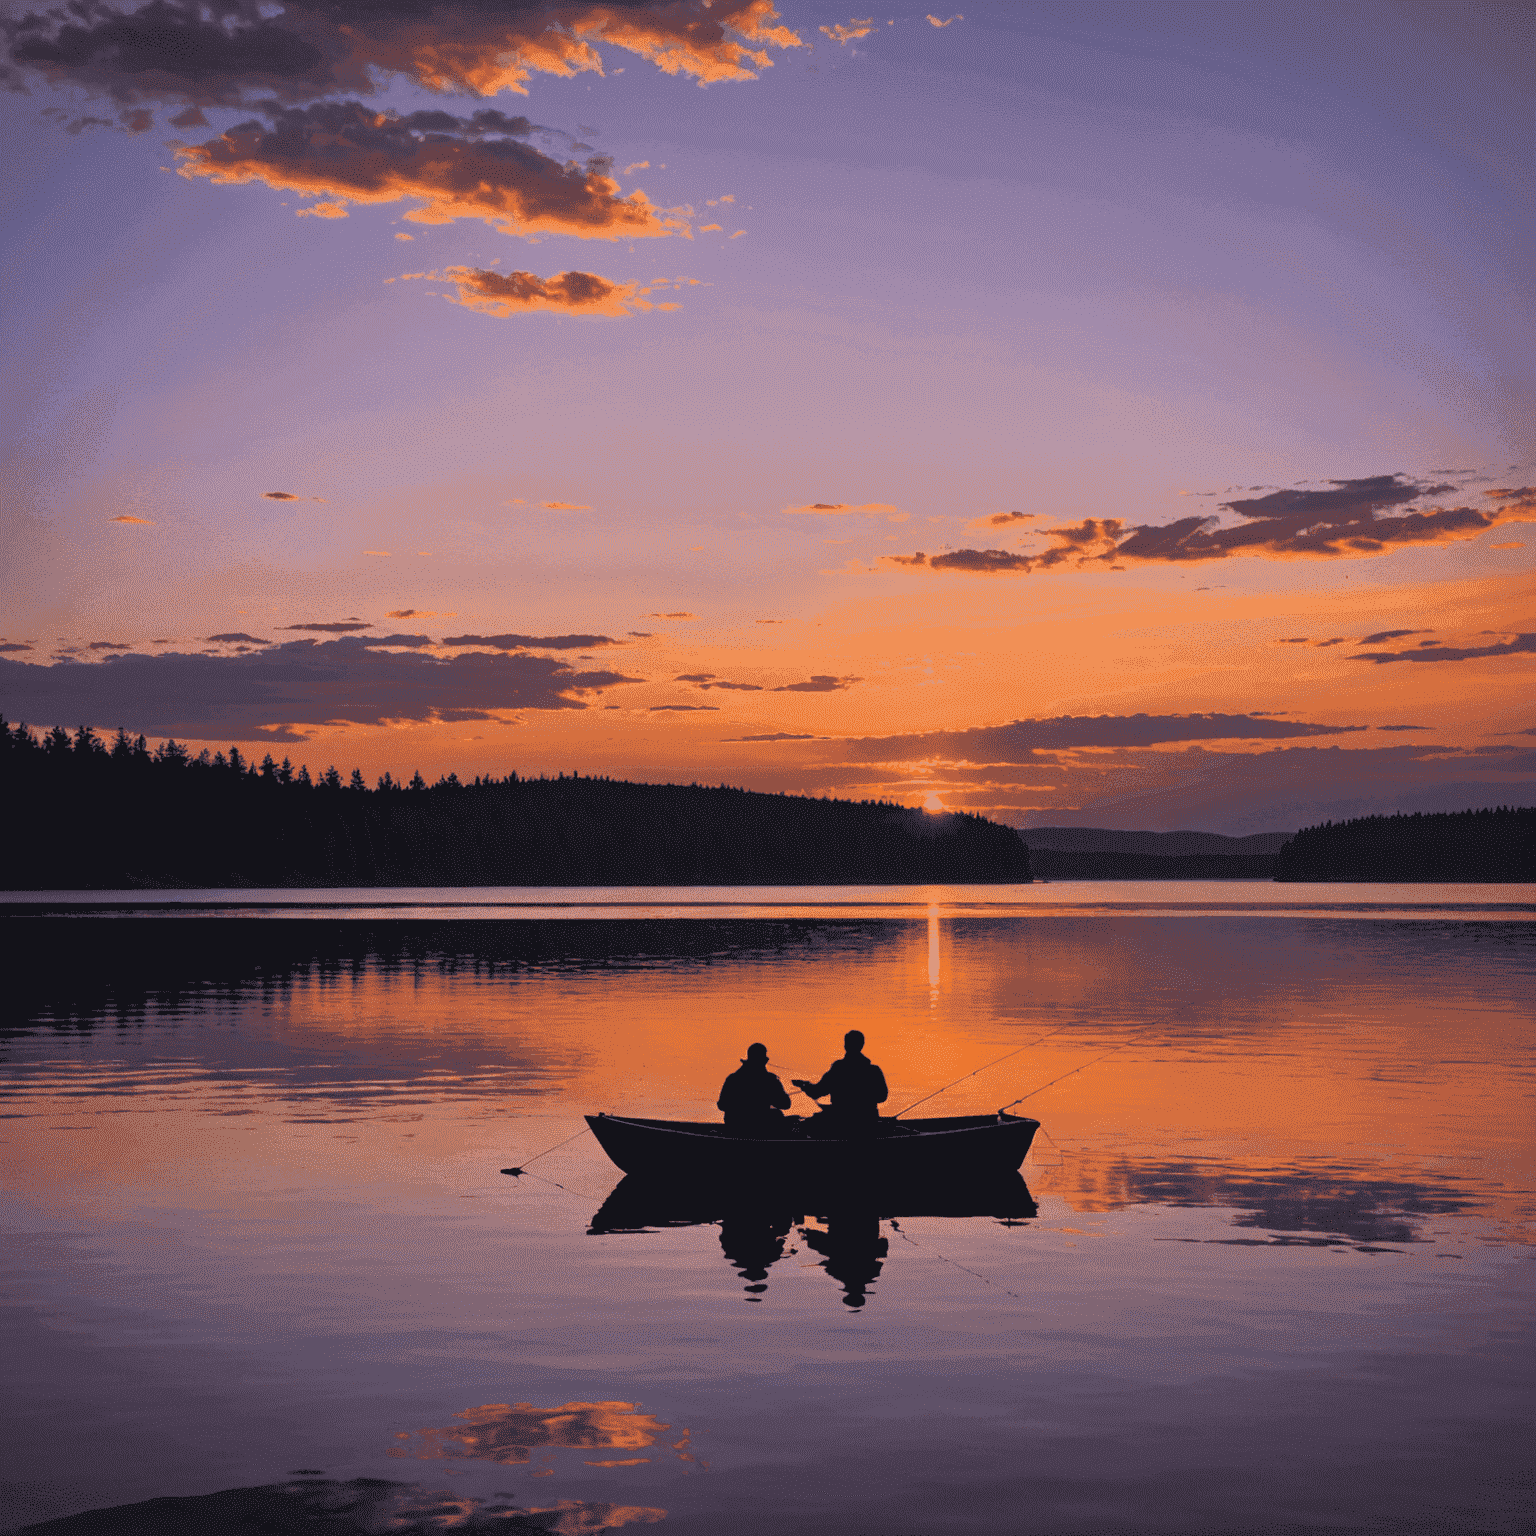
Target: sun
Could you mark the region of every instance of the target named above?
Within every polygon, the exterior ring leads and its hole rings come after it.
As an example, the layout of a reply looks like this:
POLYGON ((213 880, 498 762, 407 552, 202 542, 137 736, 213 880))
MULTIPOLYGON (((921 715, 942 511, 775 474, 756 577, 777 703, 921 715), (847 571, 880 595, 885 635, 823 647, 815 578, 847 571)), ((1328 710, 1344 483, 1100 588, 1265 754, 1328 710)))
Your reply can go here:
POLYGON ((928 812, 942 812, 946 809, 938 793, 934 791, 928 794, 923 805, 923 809, 928 812))

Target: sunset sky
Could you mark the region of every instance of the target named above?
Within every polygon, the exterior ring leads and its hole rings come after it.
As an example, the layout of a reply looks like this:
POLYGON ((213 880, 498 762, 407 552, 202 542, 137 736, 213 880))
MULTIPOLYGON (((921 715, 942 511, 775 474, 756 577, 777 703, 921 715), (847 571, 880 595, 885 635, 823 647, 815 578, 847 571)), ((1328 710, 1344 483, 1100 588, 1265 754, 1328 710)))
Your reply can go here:
POLYGON ((115 728, 377 775, 571 772, 731 784, 980 811, 1013 824, 1273 832, 1344 814, 1536 802, 1536 303, 1531 116, 1536 14, 1522 4, 999 4, 863 14, 770 0, 430 1, 81 0, 66 13, 4 3, 5 497, 0 709, 10 721, 115 728))

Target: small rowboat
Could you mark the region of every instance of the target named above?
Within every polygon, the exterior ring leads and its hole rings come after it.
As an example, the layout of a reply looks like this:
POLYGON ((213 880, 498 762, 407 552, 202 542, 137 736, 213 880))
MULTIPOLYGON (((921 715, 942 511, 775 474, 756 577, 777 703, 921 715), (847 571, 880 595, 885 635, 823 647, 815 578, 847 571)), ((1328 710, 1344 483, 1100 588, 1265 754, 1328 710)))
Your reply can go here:
POLYGON ((857 1180, 904 1181, 984 1177, 1018 1172, 1040 1122, 1002 1112, 997 1115, 880 1121, 867 1135, 845 1139, 824 1133, 816 1122, 786 1121, 786 1135, 769 1140, 729 1135, 721 1124, 632 1118, 599 1113, 586 1117, 588 1126, 607 1155, 624 1173, 666 1179, 792 1183, 857 1180))

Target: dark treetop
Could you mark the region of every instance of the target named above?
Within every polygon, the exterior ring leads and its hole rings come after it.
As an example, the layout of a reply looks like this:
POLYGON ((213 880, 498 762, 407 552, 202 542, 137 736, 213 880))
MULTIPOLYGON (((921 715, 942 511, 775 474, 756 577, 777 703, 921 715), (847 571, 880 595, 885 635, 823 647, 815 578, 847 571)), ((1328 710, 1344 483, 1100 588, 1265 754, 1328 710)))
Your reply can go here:
POLYGON ((345 782, 333 767, 313 781, 305 767, 249 761, 236 749, 194 757, 172 740, 151 748, 121 731, 109 745, 88 729, 37 734, 0 720, 0 793, 9 823, 0 886, 12 889, 262 886, 964 883, 1028 881, 1029 853, 1015 831, 971 814, 928 814, 883 802, 822 800, 695 785, 647 785, 591 777, 438 779, 396 783, 387 772, 371 790, 356 769, 345 782))
POLYGON ((1283 881, 1433 881, 1526 882, 1536 880, 1536 808, 1506 808, 1368 817, 1306 828, 1297 833, 1279 852, 1276 879, 1283 881))

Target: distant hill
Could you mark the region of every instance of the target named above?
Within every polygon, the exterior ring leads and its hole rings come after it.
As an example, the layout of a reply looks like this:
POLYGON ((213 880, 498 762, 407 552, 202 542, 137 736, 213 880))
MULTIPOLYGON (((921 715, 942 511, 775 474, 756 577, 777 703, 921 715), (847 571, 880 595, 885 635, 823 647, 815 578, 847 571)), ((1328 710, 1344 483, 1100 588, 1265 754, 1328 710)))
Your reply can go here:
POLYGON ((1062 852, 1030 848, 1031 868, 1036 879, 1170 880, 1273 879, 1277 866, 1276 854, 1163 856, 1106 852, 1062 852))
POLYGON ((333 767, 313 782, 306 769, 245 759, 238 749, 194 758, 172 741, 154 750, 121 732, 109 747, 92 732, 53 730, 44 739, 0 721, 0 801, 8 813, 2 881, 7 889, 190 887, 980 883, 1028 881, 1029 852, 1014 830, 967 813, 934 815, 884 802, 824 800, 697 785, 649 785, 591 777, 521 778, 395 782, 387 774, 370 790, 356 770, 347 784, 333 767))
POLYGON ((1368 817, 1306 828, 1297 833, 1279 855, 1276 878, 1283 881, 1423 881, 1536 882, 1536 808, 1500 808, 1447 813, 1423 813, 1368 817))
POLYGON ((1149 855, 1163 857, 1187 857, 1195 855, 1246 856, 1275 854, 1295 834, 1288 832, 1262 833, 1244 837, 1231 837, 1214 833, 1191 831, 1158 832, 1117 830, 1086 827, 1041 827, 1023 829, 1020 834, 1032 849, 1063 852, 1149 855))
POLYGON ((1290 833, 1267 833, 1238 838, 1197 831, 1153 832, 1080 827, 1027 828, 1020 833, 1031 850, 1031 869, 1038 879, 1269 879, 1275 875, 1277 850, 1289 839, 1290 833))

